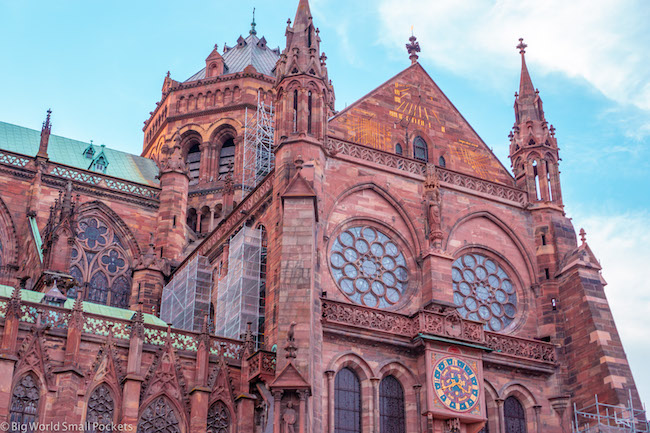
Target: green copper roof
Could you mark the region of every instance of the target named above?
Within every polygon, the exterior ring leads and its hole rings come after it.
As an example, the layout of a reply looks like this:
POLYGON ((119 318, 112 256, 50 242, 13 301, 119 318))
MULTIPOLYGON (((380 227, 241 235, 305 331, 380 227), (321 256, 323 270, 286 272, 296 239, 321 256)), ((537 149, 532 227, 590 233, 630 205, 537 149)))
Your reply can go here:
MULTIPOLYGON (((93 314, 125 320, 131 320, 135 312, 132 310, 124 309, 88 302, 83 302, 83 311, 93 314)), ((45 293, 22 289, 21 292, 21 300, 29 302, 40 303, 45 293)), ((144 323, 166 327, 167 325, 164 321, 157 317, 148 313, 144 313, 144 323)), ((10 286, 0 285, 0 297, 11 297, 14 289, 10 286)), ((64 303, 64 308, 72 309, 74 303, 74 299, 69 299, 64 303)))
MULTIPOLYGON (((105 174, 113 177, 158 187, 158 181, 156 177, 158 170, 154 160, 104 147, 103 152, 108 162, 105 174)), ((95 158, 87 158, 83 153, 91 144, 54 135, 50 135, 48 149, 48 156, 51 161, 82 169, 88 170, 95 158)), ((40 131, 35 130, 3 122, 0 122, 0 148, 5 150, 29 156, 35 156, 38 152, 40 140, 40 131)), ((99 145, 93 145, 95 155, 99 155, 102 149, 99 145)))

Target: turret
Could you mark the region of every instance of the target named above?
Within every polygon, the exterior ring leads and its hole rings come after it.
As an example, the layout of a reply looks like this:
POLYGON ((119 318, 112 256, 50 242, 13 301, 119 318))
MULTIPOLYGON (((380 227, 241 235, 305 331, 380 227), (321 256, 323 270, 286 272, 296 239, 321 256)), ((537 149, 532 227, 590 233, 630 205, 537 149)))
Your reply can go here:
POLYGON ((558 163, 559 157, 557 142, 555 135, 555 128, 546 121, 539 91, 535 89, 528 71, 525 59, 525 50, 527 46, 521 38, 518 47, 522 62, 519 92, 515 94, 515 123, 512 131, 509 135, 510 141, 510 156, 513 171, 518 186, 527 191, 531 202, 546 202, 562 206, 562 202, 558 163))
POLYGON ((46 120, 43 123, 41 133, 39 148, 37 155, 37 157, 48 159, 48 155, 47 151, 48 149, 49 139, 51 131, 51 122, 50 124, 51 110, 48 108, 46 120))
POLYGON ((277 112, 276 142, 281 146, 284 138, 305 136, 322 141, 326 135, 327 118, 333 109, 333 90, 329 80, 325 62, 327 58, 320 50, 319 29, 314 26, 308 1, 300 0, 293 25, 289 19, 286 31, 286 46, 276 66, 277 112))

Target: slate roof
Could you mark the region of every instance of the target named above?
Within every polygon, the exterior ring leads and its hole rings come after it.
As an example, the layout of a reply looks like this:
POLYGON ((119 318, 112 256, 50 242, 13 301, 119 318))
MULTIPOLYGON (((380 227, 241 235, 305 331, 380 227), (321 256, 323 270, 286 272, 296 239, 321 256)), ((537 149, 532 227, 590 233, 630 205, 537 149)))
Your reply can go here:
MULTIPOLYGON (((242 46, 237 45, 231 48, 228 48, 226 52, 222 54, 225 66, 223 75, 230 74, 243 71, 248 65, 252 65, 259 72, 269 76, 275 76, 275 66, 279 58, 279 50, 270 49, 265 43, 262 48, 259 44, 260 39, 254 34, 250 34, 244 40, 246 45, 242 46)), ((205 78, 205 67, 185 81, 186 82, 196 81, 205 78)))
MULTIPOLYGON (((159 182, 156 178, 158 171, 156 163, 151 159, 104 147, 104 153, 108 161, 108 165, 105 174, 113 177, 158 187, 159 182)), ((35 130, 4 122, 0 122, 0 149, 34 157, 38 152, 40 140, 40 131, 35 130)), ((92 158, 86 158, 82 153, 91 144, 54 135, 49 135, 48 156, 51 161, 82 169, 88 170, 93 160, 92 158)), ((93 145, 95 158, 101 151, 101 146, 93 145)))

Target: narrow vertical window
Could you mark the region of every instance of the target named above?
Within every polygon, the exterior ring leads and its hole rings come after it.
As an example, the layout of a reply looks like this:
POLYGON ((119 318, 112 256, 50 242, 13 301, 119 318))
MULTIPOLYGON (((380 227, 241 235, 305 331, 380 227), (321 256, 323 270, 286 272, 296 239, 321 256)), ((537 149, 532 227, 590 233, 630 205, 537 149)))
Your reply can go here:
POLYGON ((444 157, 442 156, 440 156, 439 159, 439 163, 438 165, 443 168, 446 167, 446 161, 444 157))
POLYGON ((405 419, 404 396, 403 388, 399 381, 393 376, 387 376, 381 381, 379 391, 380 419, 381 433, 405 433, 405 419))
POLYGON ((234 171, 235 153, 235 146, 234 139, 230 138, 223 143, 220 151, 219 158, 219 179, 223 179, 228 173, 234 171))
POLYGON ((403 155, 403 149, 401 144, 399 143, 398 142, 395 146, 395 153, 398 155, 403 155))
POLYGON ((539 173, 537 161, 535 160, 533 163, 533 172, 535 185, 536 195, 536 199, 541 201, 540 190, 539 173))
POLYGON ((297 128, 298 108, 298 90, 294 90, 293 103, 293 132, 297 132, 297 128))
POLYGON ((337 373, 335 380, 335 433, 361 433, 361 389, 359 380, 356 374, 352 370, 344 368, 337 373))
POLYGON ((268 237, 267 232, 264 226, 260 225, 259 229, 261 232, 261 250, 260 263, 259 286, 259 311, 258 334, 258 349, 263 349, 265 338, 265 309, 266 287, 267 263, 268 241, 268 237))
POLYGON ((190 180, 189 184, 194 185, 198 184, 199 180, 199 175, 201 160, 201 153, 199 143, 195 142, 190 148, 187 155, 186 162, 188 166, 190 180))
POLYGON ((548 191, 549 200, 553 200, 552 188, 551 181, 551 177, 549 168, 549 164, 547 160, 544 160, 545 164, 546 176, 548 191))
POLYGON ((308 131, 307 132, 311 134, 312 132, 312 93, 310 90, 308 93, 308 122, 307 127, 308 131))

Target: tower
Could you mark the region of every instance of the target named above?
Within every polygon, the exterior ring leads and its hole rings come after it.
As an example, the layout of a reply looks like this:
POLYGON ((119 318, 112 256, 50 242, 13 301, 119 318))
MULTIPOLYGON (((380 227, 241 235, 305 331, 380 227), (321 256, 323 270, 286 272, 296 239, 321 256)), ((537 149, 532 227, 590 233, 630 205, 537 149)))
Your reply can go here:
POLYGON ((557 142, 553 125, 549 125, 545 118, 542 101, 539 95, 539 90, 534 88, 527 67, 525 59, 525 50, 527 46, 521 38, 517 47, 520 51, 522 63, 519 92, 515 94, 515 102, 514 107, 516 120, 512 131, 509 136, 510 140, 510 158, 517 185, 528 192, 531 203, 543 203, 555 205, 559 210, 563 209, 558 167, 559 157, 557 142))
POLYGON ((275 87, 276 99, 275 158, 276 162, 274 188, 278 193, 274 206, 277 211, 277 229, 271 232, 269 242, 278 246, 269 257, 269 269, 275 269, 279 278, 271 278, 267 303, 277 314, 277 322, 267 323, 268 344, 280 344, 289 331, 297 354, 296 358, 286 358, 283 351, 279 351, 277 371, 294 371, 305 380, 300 389, 277 391, 275 397, 279 406, 297 405, 311 395, 306 419, 299 419, 296 424, 307 427, 307 418, 313 431, 319 431, 322 424, 322 372, 318 369, 322 359, 322 334, 320 297, 322 292, 318 264, 319 244, 324 242, 319 228, 318 197, 322 196, 326 155, 324 145, 327 135, 327 118, 333 107, 333 94, 325 64, 326 56, 321 53, 319 31, 314 25, 308 0, 300 0, 293 24, 289 19, 286 31, 286 46, 277 62, 275 87))

